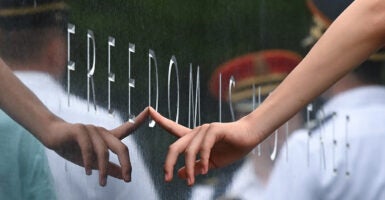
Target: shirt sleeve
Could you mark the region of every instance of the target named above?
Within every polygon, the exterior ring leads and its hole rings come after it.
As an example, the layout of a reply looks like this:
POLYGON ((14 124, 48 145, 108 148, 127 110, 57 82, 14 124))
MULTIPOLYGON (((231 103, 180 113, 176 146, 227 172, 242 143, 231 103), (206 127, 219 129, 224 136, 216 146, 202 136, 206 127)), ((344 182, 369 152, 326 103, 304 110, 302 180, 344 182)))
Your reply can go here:
POLYGON ((56 196, 53 183, 52 175, 51 175, 47 159, 43 145, 35 138, 24 130, 19 146, 20 150, 19 159, 19 163, 23 166, 20 169, 20 174, 22 181, 23 199, 33 200, 50 199, 56 200, 56 196))

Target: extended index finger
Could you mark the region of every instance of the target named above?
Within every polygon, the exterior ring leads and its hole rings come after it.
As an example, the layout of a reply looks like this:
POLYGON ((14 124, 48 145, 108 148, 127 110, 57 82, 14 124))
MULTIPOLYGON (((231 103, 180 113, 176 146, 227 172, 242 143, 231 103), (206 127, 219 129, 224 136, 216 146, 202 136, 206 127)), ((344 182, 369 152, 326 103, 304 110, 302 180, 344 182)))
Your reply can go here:
POLYGON ((156 122, 164 129, 171 134, 177 137, 181 137, 188 133, 188 132, 192 130, 175 122, 171 120, 166 118, 159 114, 156 110, 151 107, 149 107, 149 114, 155 122, 156 122))
POLYGON ((121 140, 122 139, 128 136, 137 129, 138 129, 143 122, 145 122, 149 114, 149 110, 150 109, 146 108, 136 117, 134 122, 129 122, 129 121, 116 128, 111 130, 110 132, 117 138, 121 140))

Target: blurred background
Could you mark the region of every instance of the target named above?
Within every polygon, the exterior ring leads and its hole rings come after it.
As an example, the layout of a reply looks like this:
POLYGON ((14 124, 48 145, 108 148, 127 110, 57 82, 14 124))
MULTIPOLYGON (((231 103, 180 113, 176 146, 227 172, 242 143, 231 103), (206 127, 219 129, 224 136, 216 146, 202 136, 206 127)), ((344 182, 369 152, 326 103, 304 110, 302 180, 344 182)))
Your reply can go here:
MULTIPOLYGON (((97 104, 105 108, 108 106, 108 60, 108 37, 112 35, 116 40, 115 47, 111 47, 111 70, 115 75, 115 82, 111 84, 111 106, 114 112, 122 116, 124 120, 128 120, 128 47, 129 43, 135 44, 135 52, 131 58, 131 77, 135 79, 135 88, 131 89, 131 112, 137 114, 148 105, 148 53, 150 48, 155 52, 157 61, 159 82, 159 112, 169 118, 167 104, 168 69, 171 56, 175 55, 178 64, 180 84, 180 110, 179 123, 188 126, 189 80, 190 62, 192 65, 195 89, 197 68, 200 67, 200 80, 201 123, 218 121, 218 99, 211 96, 208 90, 208 82, 215 69, 226 61, 247 53, 268 49, 285 49, 295 51, 303 55, 305 51, 301 44, 301 40, 307 36, 311 20, 311 15, 304 0, 250 0, 234 1, 230 0, 212 1, 201 0, 189 1, 163 0, 111 0, 107 1, 99 0, 89 0, 75 1, 71 0, 67 2, 70 6, 70 22, 76 26, 76 33, 71 36, 71 60, 76 63, 76 70, 71 72, 71 93, 87 98, 87 30, 92 30, 95 36, 96 47, 95 92, 97 104)), ((170 183, 163 183, 163 163, 168 147, 176 138, 157 127, 151 128, 144 126, 133 135, 140 146, 145 160, 153 178, 157 191, 162 199, 186 199, 190 197, 191 189, 182 181, 176 178, 170 183)), ((176 103, 176 76, 173 68, 171 82, 171 103, 172 119, 175 119, 176 103)), ((222 121, 231 121, 228 104, 222 103, 222 121)), ((152 106, 155 106, 155 81, 154 64, 152 78, 152 106)), ((215 170, 205 176, 200 176, 198 182, 220 174, 220 170, 215 170)), ((66 77, 63 84, 66 88, 66 77)), ((183 164, 183 158, 178 165, 183 164)))

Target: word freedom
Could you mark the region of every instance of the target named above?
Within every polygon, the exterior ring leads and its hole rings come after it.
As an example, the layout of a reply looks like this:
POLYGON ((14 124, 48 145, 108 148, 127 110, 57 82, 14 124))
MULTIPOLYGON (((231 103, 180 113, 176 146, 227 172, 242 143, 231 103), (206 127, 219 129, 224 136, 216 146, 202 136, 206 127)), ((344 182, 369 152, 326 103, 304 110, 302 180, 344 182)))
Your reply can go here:
MULTIPOLYGON (((189 81, 189 95, 188 118, 188 127, 195 127, 201 123, 200 98, 200 77, 199 66, 197 67, 195 87, 195 97, 194 94, 194 84, 193 79, 192 64, 190 64, 189 81)), ((90 110, 91 93, 92 94, 92 98, 94 110, 96 110, 95 90, 94 81, 96 58, 95 38, 92 30, 88 30, 87 33, 87 110, 90 110)), ((180 106, 180 91, 179 74, 177 61, 175 56, 172 55, 169 63, 168 72, 168 113, 171 118, 171 107, 170 102, 172 69, 174 68, 176 79, 176 87, 177 97, 175 123, 178 123, 180 106)), ((156 86, 155 105, 155 109, 158 110, 159 93, 158 80, 158 67, 155 52, 151 49, 149 49, 148 56, 148 106, 152 105, 151 99, 152 99, 151 89, 152 77, 152 69, 154 66, 155 72, 155 82, 156 86)), ((129 43, 128 48, 128 103, 127 101, 128 109, 128 119, 131 123, 135 121, 135 116, 131 111, 131 89, 135 87, 135 80, 131 75, 131 57, 135 52, 135 44, 129 43)), ((67 68, 67 83, 68 105, 70 107, 70 79, 71 71, 75 71, 75 62, 71 61, 70 54, 70 40, 71 34, 75 34, 75 25, 72 24, 68 24, 67 33, 67 59, 68 63, 67 68)), ((111 61, 111 47, 115 47, 115 38, 110 36, 108 39, 108 111, 111 115, 113 111, 111 108, 111 83, 115 81, 115 75, 111 70, 110 59, 111 61)), ((220 92, 219 103, 219 121, 221 121, 221 94, 220 92)), ((155 127, 155 122, 151 120, 148 127, 155 127)), ((230 79, 230 86, 234 86, 234 80, 230 79)), ((231 103, 230 106, 230 110, 233 117, 233 111, 231 103)), ((220 78, 219 82, 221 91, 222 82, 220 78)), ((231 87, 229 87, 229 96, 231 96, 231 87)))

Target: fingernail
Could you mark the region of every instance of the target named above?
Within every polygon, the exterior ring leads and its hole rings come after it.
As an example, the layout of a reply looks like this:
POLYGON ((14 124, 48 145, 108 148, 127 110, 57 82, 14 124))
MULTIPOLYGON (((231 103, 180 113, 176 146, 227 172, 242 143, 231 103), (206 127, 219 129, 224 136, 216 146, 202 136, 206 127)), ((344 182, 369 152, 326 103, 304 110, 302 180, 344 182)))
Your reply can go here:
POLYGON ((91 175, 92 174, 92 170, 88 168, 84 169, 86 170, 86 175, 91 175))
POLYGON ((125 182, 131 182, 131 176, 127 175, 126 175, 124 179, 125 182))
POLYGON ((101 179, 100 183, 102 187, 103 185, 103 188, 106 184, 106 179, 104 177, 103 179, 101 179))
POLYGON ((168 174, 165 174, 165 181, 169 182, 170 180, 170 178, 168 174))

